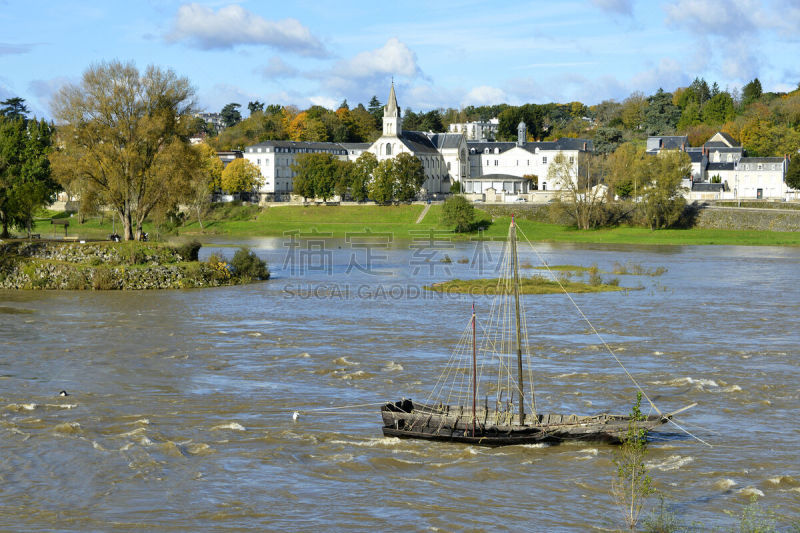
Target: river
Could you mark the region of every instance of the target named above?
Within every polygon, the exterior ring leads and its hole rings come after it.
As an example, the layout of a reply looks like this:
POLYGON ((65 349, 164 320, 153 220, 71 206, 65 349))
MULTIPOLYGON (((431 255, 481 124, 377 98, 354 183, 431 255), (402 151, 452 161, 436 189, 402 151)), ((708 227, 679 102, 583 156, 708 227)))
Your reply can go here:
MULTIPOLYGON (((480 314, 488 305, 486 298, 435 294, 419 289, 430 282, 490 274, 500 246, 446 241, 407 243, 367 234, 340 241, 263 239, 247 242, 271 265, 272 280, 247 286, 179 291, 125 292, 1 292, 0 301, 0 529, 35 531, 229 530, 342 531, 574 531, 615 529, 622 525, 610 494, 615 447, 601 444, 488 448, 382 438, 378 404, 403 397, 423 398, 432 387, 467 321, 473 299, 480 314)), ((664 412, 698 402, 677 420, 693 437, 671 425, 650 443, 646 464, 669 509, 684 521, 705 528, 735 529, 751 496, 783 517, 800 517, 799 423, 800 377, 796 361, 800 337, 800 249, 789 247, 541 245, 536 248, 548 264, 592 265, 609 272, 615 262, 667 268, 661 276, 603 275, 640 290, 573 297, 634 377, 664 412)), ((524 296, 536 363, 537 402, 547 410, 588 414, 607 410, 628 413, 636 389, 563 295, 524 296)), ((206 244, 200 255, 233 256, 231 243, 206 244)), ((521 262, 540 263, 533 253, 521 247, 521 262)))

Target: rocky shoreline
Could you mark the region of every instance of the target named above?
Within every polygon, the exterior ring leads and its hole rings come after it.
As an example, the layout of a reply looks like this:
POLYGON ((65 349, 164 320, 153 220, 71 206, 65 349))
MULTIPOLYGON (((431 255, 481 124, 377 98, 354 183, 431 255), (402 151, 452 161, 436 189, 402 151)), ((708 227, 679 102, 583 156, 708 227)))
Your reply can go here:
POLYGON ((175 248, 163 244, 147 243, 71 243, 24 241, 12 241, 0 244, 0 289, 67 290, 132 290, 177 289, 234 285, 253 281, 248 277, 238 275, 226 262, 213 256, 205 262, 196 261, 197 246, 194 250, 195 257, 183 257, 192 255, 191 249, 175 248))

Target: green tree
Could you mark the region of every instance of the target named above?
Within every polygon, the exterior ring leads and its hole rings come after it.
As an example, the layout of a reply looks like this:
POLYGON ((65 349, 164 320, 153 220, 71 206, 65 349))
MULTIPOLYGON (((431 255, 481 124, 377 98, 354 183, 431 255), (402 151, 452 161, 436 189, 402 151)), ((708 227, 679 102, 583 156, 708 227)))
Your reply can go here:
POLYGON ((463 233, 471 231, 474 225, 474 205, 461 195, 453 195, 444 202, 442 209, 442 219, 444 223, 449 226, 454 226, 456 232, 463 233))
POLYGON ((626 199, 631 197, 637 198, 644 184, 642 176, 642 171, 645 160, 645 149, 632 143, 624 143, 618 147, 616 151, 608 156, 606 167, 606 183, 609 187, 611 195, 626 199))
POLYGON ((252 102, 254 101, 248 102, 247 106, 250 114, 252 115, 256 112, 263 112, 265 104, 257 100, 256 101, 252 102))
POLYGON ((395 175, 395 196, 398 201, 410 201, 415 200, 425 180, 424 168, 421 161, 415 156, 404 152, 399 154, 395 158, 395 164, 393 168, 395 175))
POLYGON ((0 116, 4 117, 11 120, 20 119, 25 119, 29 111, 24 103, 24 99, 20 97, 13 97, 0 102, 0 116))
POLYGON ((34 212, 39 208, 51 202, 60 187, 51 177, 51 171, 48 156, 51 150, 53 130, 51 125, 43 120, 25 120, 23 116, 12 119, 0 118, 0 223, 1 229, 0 236, 9 237, 9 227, 14 226, 27 229, 29 236, 32 225, 34 212))
POLYGON ((260 171, 253 163, 243 158, 237 158, 230 162, 223 171, 221 177, 221 186, 222 190, 232 193, 241 192, 249 192, 256 188, 261 184, 262 178, 260 171))
POLYGON ((793 189, 800 190, 800 156, 795 156, 790 160, 785 180, 786 184, 793 189))
POLYGON ((672 94, 659 89, 656 93, 646 99, 648 104, 644 112, 644 126, 648 135, 660 135, 669 133, 674 131, 681 116, 681 112, 680 108, 672 103, 672 94))
POLYGON ((625 524, 630 531, 635 531, 640 513, 648 497, 655 492, 651 485, 652 481, 647 472, 645 461, 647 453, 647 430, 641 427, 641 422, 646 419, 640 409, 642 393, 638 390, 636 402, 633 407, 630 416, 629 428, 623 442, 615 452, 613 461, 616 467, 616 474, 612 481, 612 495, 622 513, 625 524))
POLYGON ((369 113, 373 118, 374 123, 374 127, 379 127, 378 125, 380 124, 383 111, 383 106, 375 94, 370 100, 367 109, 369 113))
POLYGON ((241 107, 241 105, 237 103, 229 103, 223 107, 220 113, 221 118, 226 127, 231 127, 235 125, 241 121, 241 112, 237 109, 241 107))
POLYGON ((721 92, 711 98, 704 106, 702 112, 704 122, 712 124, 721 124, 734 118, 735 114, 734 103, 729 93, 725 92, 721 92))
POLYGON ((365 201, 369 195, 369 184, 373 176, 373 174, 378 164, 377 158, 372 152, 363 152, 356 160, 352 169, 351 176, 351 194, 353 199, 358 202, 365 201))
POLYGON ((84 72, 81 83, 65 85, 53 99, 54 116, 59 124, 57 146, 50 159, 55 177, 113 209, 121 219, 125 239, 139 238, 144 220, 155 207, 177 204, 195 174, 188 139, 188 129, 192 122, 194 93, 187 78, 178 78, 173 71, 150 66, 142 73, 131 63, 113 61, 92 66, 84 72))
POLYGON ((762 94, 762 86, 758 78, 756 78, 745 85, 742 89, 742 106, 745 107, 761 98, 762 94))
POLYGON ((676 150, 668 150, 646 160, 643 183, 645 182, 642 206, 645 222, 652 230, 670 227, 680 219, 686 204, 685 198, 681 194, 681 181, 691 174, 691 164, 689 156, 684 152, 676 150))
POLYGON ((608 127, 599 127, 596 132, 593 140, 596 153, 605 155, 614 151, 623 141, 623 132, 619 129, 608 127))
POLYGON ((396 159, 390 158, 379 162, 375 168, 373 174, 373 178, 369 184, 369 198, 381 205, 390 204, 395 196, 396 190, 395 168, 396 164, 396 159))
POLYGON ((328 152, 300 154, 292 165, 292 169, 295 173, 294 186, 295 193, 301 195, 305 198, 316 197, 326 200, 333 196, 341 173, 345 172, 337 157, 328 152))

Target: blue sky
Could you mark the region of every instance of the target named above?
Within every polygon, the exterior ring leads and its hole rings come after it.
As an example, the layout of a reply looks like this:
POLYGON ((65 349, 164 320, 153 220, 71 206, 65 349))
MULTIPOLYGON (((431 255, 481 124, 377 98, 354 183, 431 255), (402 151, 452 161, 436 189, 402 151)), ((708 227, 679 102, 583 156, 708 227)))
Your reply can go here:
POLYGON ((581 101, 590 105, 606 99, 622 100, 636 90, 649 94, 661 87, 668 90, 687 85, 697 75, 731 90, 758 76, 765 90, 784 91, 794 89, 800 81, 800 2, 796 0, 678 0, 664 1, 608 0, 503 2, 449 1, 365 2, 357 1, 321 2, 317 0, 184 2, 163 0, 85 2, 0 0, 0 99, 21 95, 35 114, 49 116, 51 95, 64 83, 77 83, 88 65, 105 60, 133 60, 141 70, 150 63, 169 68, 192 80, 200 108, 215 112, 228 102, 260 101, 304 108, 314 103, 333 108, 346 98, 350 104, 366 103, 374 93, 384 103, 393 75, 401 106, 419 110, 506 102, 510 104, 581 101))

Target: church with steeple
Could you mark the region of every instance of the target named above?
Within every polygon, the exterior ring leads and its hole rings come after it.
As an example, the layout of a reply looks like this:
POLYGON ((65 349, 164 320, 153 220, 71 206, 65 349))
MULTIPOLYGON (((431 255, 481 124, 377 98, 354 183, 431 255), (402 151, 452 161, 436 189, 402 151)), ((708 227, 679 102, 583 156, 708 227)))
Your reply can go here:
POLYGON ((388 100, 384 108, 382 135, 367 150, 376 155, 378 161, 390 159, 401 153, 407 153, 418 158, 422 163, 426 179, 422 187, 426 193, 440 193, 449 192, 451 184, 450 175, 459 180, 464 177, 468 169, 466 142, 464 134, 442 133, 436 134, 403 130, 401 109, 397 102, 394 84, 392 83, 388 100))

